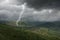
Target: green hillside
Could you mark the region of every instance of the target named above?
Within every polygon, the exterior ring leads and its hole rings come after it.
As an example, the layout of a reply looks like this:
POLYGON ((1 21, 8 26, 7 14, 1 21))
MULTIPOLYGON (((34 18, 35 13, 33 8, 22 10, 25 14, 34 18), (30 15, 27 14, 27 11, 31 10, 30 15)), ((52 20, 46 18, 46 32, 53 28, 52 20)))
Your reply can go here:
POLYGON ((51 36, 53 37, 44 35, 37 33, 39 32, 34 32, 30 30, 23 30, 25 29, 21 30, 21 28, 19 29, 16 27, 11 26, 7 25, 1 25, 0 23, 0 40, 60 40, 60 38, 55 36, 56 37, 51 36), (17 29, 18 29, 18 30, 17 31, 17 29))
POLYGON ((37 34, 27 31, 21 30, 17 30, 14 28, 7 25, 0 25, 0 40, 45 40, 45 39, 41 37, 37 34))

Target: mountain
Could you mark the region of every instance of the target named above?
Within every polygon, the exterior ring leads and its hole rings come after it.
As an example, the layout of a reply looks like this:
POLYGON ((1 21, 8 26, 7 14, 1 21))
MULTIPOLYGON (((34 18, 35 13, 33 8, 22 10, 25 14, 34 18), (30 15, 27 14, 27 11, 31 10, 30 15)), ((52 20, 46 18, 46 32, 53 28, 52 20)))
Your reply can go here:
POLYGON ((25 23, 27 23, 27 25, 28 25, 41 27, 52 27, 55 28, 53 27, 60 28, 60 21, 49 22, 45 22, 33 21, 34 22, 29 21, 25 23))
POLYGON ((14 27, 7 25, 1 25, 0 23, 0 40, 46 40, 46 39, 42 37, 44 36, 39 36, 39 34, 31 32, 32 31, 21 30, 20 28, 18 31, 16 27, 14 27))
POLYGON ((60 36, 57 35, 60 35, 55 33, 57 32, 50 30, 52 31, 46 32, 48 31, 44 28, 45 29, 40 29, 40 32, 39 30, 37 31, 31 31, 23 28, 23 31, 21 28, 14 26, 6 25, 0 24, 0 40, 60 40, 60 36), (40 35, 40 33, 41 33, 41 34, 40 35), (52 34, 51 35, 51 33, 52 33, 52 34))

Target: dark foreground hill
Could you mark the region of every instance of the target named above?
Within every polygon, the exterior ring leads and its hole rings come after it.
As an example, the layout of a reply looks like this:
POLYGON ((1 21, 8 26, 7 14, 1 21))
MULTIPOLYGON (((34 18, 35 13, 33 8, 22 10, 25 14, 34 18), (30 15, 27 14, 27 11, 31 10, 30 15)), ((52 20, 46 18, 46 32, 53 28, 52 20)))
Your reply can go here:
POLYGON ((60 40, 60 38, 57 37, 53 37, 43 36, 40 34, 29 31, 25 30, 24 30, 19 29, 18 31, 16 27, 14 27, 7 25, 1 25, 0 23, 0 40, 60 40))
POLYGON ((45 39, 41 37, 37 34, 27 31, 21 30, 17 30, 14 28, 7 25, 0 25, 0 40, 45 40, 45 39))

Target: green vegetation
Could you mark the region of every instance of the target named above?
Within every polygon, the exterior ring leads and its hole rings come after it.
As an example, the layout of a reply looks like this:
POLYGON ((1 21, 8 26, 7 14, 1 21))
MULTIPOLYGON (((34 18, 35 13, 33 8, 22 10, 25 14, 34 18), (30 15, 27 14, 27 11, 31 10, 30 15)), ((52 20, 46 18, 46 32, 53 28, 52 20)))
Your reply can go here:
POLYGON ((0 25, 0 40, 45 40, 45 39, 39 36, 39 35, 29 31, 20 30, 16 30, 16 28, 11 27, 7 25, 0 25))
MULTIPOLYGON (((41 28, 40 31, 31 31, 31 30, 23 29, 22 31, 21 28, 15 27, 16 26, 2 25, 2 24, 0 24, 0 40, 60 40, 60 37, 57 36, 50 36, 50 34, 47 33, 47 31, 48 29, 45 28, 41 28), (42 35, 44 33, 44 35, 42 35), (40 34, 40 33, 42 33, 40 34), (17 30, 18 29, 18 30, 17 30), (48 35, 47 34, 48 34, 48 35), (48 35, 49 35, 49 36, 48 35)), ((53 33, 53 32, 52 33, 53 33)))

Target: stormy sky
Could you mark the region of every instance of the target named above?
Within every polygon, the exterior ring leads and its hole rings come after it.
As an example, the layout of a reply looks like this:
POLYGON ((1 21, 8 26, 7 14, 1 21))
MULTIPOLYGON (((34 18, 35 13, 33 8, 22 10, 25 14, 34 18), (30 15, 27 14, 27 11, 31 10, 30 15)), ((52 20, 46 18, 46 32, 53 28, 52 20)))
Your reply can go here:
MULTIPOLYGON (((27 4, 26 7, 25 11, 22 17, 24 18, 24 16, 27 20, 29 18, 30 21, 31 19, 35 21, 50 21, 48 22, 55 21, 59 21, 60 19, 60 0, 0 0, 0 15, 2 15, 3 18, 3 15, 2 14, 7 15, 9 20, 17 20, 21 11, 22 11, 22 9, 21 5, 25 3, 27 4)), ((0 19, 1 19, 1 18, 0 17, 0 19)))
POLYGON ((25 0, 26 3, 27 1, 28 6, 32 7, 36 9, 47 8, 59 8, 60 6, 60 0, 25 0))

